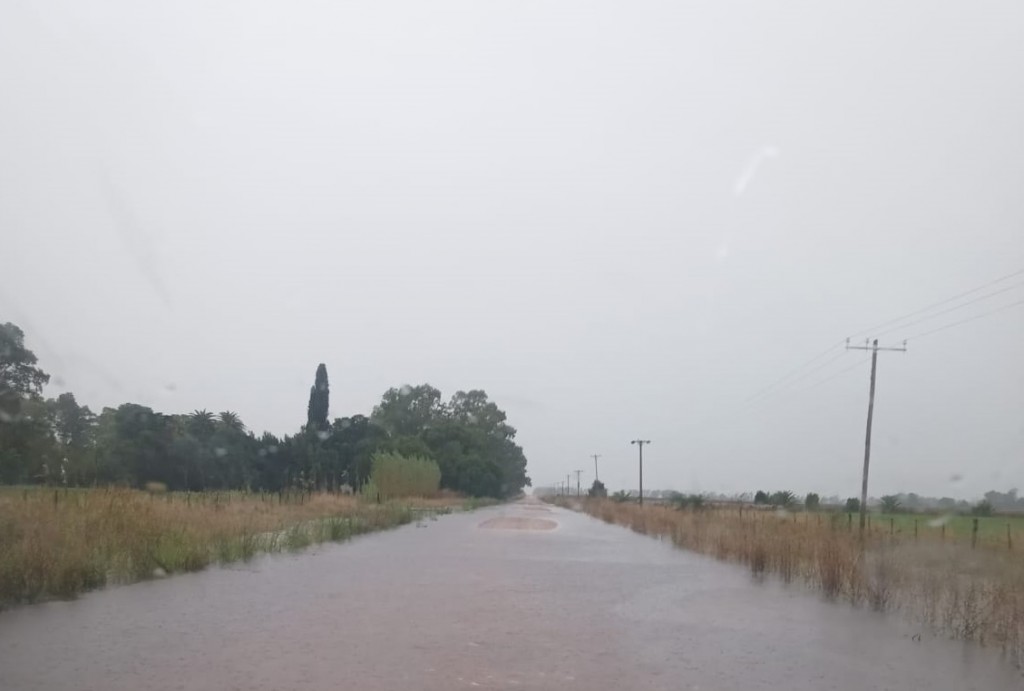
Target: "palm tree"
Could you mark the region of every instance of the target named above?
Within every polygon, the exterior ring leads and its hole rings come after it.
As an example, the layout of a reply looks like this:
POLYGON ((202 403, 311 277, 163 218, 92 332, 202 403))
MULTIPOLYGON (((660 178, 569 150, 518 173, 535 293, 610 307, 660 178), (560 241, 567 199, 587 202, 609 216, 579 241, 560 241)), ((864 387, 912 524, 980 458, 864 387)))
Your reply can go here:
POLYGON ((218 415, 220 424, 227 430, 234 432, 244 433, 246 431, 246 427, 242 422, 237 413, 230 411, 223 411, 218 415))
POLYGON ((189 416, 189 431, 198 438, 205 438, 212 434, 214 430, 214 415, 208 411, 204 410, 194 410, 189 416))

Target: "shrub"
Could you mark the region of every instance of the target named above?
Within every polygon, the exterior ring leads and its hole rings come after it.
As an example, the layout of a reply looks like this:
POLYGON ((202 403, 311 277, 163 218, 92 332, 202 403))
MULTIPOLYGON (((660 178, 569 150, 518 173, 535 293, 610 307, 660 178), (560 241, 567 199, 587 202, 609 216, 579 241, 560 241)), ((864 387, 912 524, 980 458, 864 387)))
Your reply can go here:
POLYGON ((680 509, 691 508, 694 510, 701 510, 705 505, 705 497, 700 494, 692 494, 686 495, 674 491, 670 497, 670 503, 680 509))
POLYGON ((407 457, 394 452, 378 452, 372 456, 369 481, 364 489, 364 495, 372 499, 379 498, 383 500, 400 497, 427 497, 436 495, 439 488, 441 474, 437 463, 432 460, 416 456, 407 457))
POLYGON ((804 504, 806 509, 810 511, 817 510, 820 506, 820 497, 817 493, 811 492, 806 495, 804 504))
POLYGON ((989 502, 984 500, 974 506, 971 510, 972 515, 982 517, 987 517, 993 515, 993 505, 989 502))
POLYGON ((845 505, 845 511, 850 512, 860 512, 860 499, 852 497, 846 500, 845 505))

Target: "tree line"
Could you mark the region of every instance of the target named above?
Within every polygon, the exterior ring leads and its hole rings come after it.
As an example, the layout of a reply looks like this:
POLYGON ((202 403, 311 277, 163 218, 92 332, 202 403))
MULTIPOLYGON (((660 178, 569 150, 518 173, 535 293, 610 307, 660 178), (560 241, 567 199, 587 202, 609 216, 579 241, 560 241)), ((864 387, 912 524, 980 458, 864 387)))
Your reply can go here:
POLYGON ((139 487, 158 482, 172 490, 242 489, 272 491, 288 489, 357 491, 369 480, 374 454, 391 453, 434 461, 440 470, 440 487, 474 496, 504 497, 514 495, 530 484, 524 455, 506 415, 482 390, 459 391, 445 402, 440 391, 428 384, 390 388, 370 413, 329 419, 329 378, 325 364, 318 365, 306 412, 306 424, 293 434, 279 437, 266 431, 258 436, 246 428, 237 412, 197 410, 183 414, 165 414, 143 405, 127 403, 95 413, 69 392, 50 399, 41 395, 50 376, 37 366, 37 356, 24 344, 24 333, 15 324, 0 324, 0 483, 81 486, 121 485, 139 487))

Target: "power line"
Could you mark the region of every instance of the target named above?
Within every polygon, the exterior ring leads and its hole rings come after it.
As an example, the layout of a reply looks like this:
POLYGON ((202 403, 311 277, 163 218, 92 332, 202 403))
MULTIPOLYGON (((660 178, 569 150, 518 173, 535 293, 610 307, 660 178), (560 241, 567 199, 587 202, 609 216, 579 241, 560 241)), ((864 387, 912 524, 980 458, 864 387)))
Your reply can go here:
POLYGON ((764 395, 758 400, 754 398, 748 399, 747 403, 744 407, 758 406, 775 397, 793 389, 795 385, 817 372, 825 368, 840 359, 846 356, 846 351, 844 350, 839 352, 834 356, 803 373, 799 376, 787 382, 782 388, 778 388, 764 395))
POLYGON ((812 389, 824 384, 842 375, 850 372, 865 364, 871 360, 870 356, 825 378, 798 390, 803 391, 812 389))
MULTIPOLYGON (((850 340, 844 339, 835 343, 739 403, 739 410, 763 403, 776 395, 791 390, 794 385, 840 358, 836 356, 805 372, 810 367, 850 340)), ((930 312, 934 309, 974 294, 1018 276, 1024 275, 1024 268, 999 277, 988 282, 895 318, 888 320, 862 331, 855 332, 851 338, 888 326, 901 323, 908 319, 930 312)), ((921 319, 878 334, 879 337, 895 330, 909 327, 982 301, 1024 285, 1022 282, 994 291, 921 319)), ((912 337, 916 339, 1022 304, 1019 301, 1003 307, 912 337)), ((858 365, 854 365, 800 390, 813 388, 853 369, 858 365)))
MULTIPOLYGON (((794 376, 800 373, 807 367, 813 364, 839 347, 844 344, 845 340, 840 340, 801 365, 767 386, 763 388, 743 402, 743 406, 752 403, 776 387, 786 382, 794 376)), ((835 359, 825 362, 827 364, 835 359)))
POLYGON ((936 317, 955 311, 1014 289, 1019 287, 1024 286, 1024 282, 1021 282, 984 295, 964 303, 948 308, 914 321, 889 329, 878 334, 880 336, 892 333, 930 320, 936 317))
POLYGON ((855 333, 851 335, 851 338, 860 336, 897 323, 909 318, 925 313, 933 309, 957 300, 1003 282, 1007 280, 1024 274, 1024 269, 1002 276, 982 285, 960 293, 951 297, 942 300, 896 318, 889 320, 855 333))
POLYGON ((966 318, 910 337, 906 340, 917 340, 942 331, 998 313, 1017 306, 1024 305, 1024 300, 1018 300, 1018 301, 1004 305, 996 309, 966 318))

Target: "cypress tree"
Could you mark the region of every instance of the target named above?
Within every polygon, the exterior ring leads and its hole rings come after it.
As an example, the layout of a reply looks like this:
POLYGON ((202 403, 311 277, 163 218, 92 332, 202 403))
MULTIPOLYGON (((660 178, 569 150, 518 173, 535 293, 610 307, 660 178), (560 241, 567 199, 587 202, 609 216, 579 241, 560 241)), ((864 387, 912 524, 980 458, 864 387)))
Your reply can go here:
POLYGON ((319 431, 324 431, 328 429, 329 391, 329 385, 327 372, 325 364, 321 363, 317 367, 314 384, 311 388, 307 418, 307 429, 319 431))

